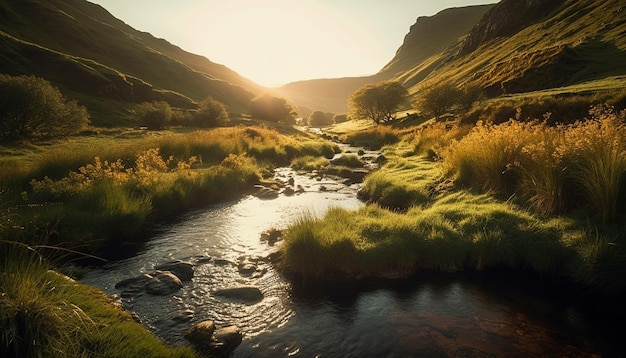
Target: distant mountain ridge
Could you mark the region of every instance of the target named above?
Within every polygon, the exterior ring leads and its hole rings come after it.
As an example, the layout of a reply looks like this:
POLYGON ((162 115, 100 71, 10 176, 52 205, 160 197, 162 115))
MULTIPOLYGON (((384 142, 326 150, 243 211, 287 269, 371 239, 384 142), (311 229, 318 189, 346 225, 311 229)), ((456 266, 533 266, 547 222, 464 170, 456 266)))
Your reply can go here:
POLYGON ((93 111, 103 111, 103 117, 110 114, 108 108, 115 108, 111 101, 123 101, 138 102, 163 99, 182 107, 193 107, 195 102, 211 96, 224 103, 233 111, 245 111, 251 98, 264 89, 260 86, 222 65, 214 63, 204 57, 187 52, 164 40, 134 29, 112 15, 102 7, 84 0, 22 0, 16 1, 0 0, 0 72, 12 74, 33 74, 47 79, 63 89, 75 95, 93 111))
MULTIPOLYGON (((495 4, 446 9, 431 17, 419 17, 388 64, 372 76, 320 79, 294 82, 271 90, 296 104, 302 117, 315 110, 345 114, 349 96, 364 84, 390 80, 401 82, 414 99, 420 89, 431 84, 449 82, 458 86, 479 85, 490 98, 550 89, 576 91, 602 90, 626 87, 626 6, 622 0, 503 0, 495 4)), ((47 79, 69 96, 87 106, 96 125, 120 125, 128 123, 130 106, 143 101, 164 100, 180 108, 195 108, 197 102, 209 95, 226 104, 231 112, 247 112, 250 99, 267 89, 241 76, 227 67, 186 51, 164 40, 134 29, 112 15, 102 7, 84 0, 0 0, 0 73, 35 75, 47 79)))
POLYGON ((431 17, 420 17, 410 30, 393 59, 377 74, 364 77, 302 81, 288 84, 276 90, 280 94, 315 110, 338 112, 346 111, 348 96, 363 84, 389 80, 398 81, 406 87, 414 98, 419 89, 434 83, 450 82, 458 86, 478 85, 491 97, 567 87, 571 91, 592 89, 605 90, 626 87, 626 4, 621 0, 503 0, 496 4, 447 9, 431 17), (343 91, 331 100, 329 95, 334 87, 343 91), (298 102, 305 97, 307 102, 298 102))

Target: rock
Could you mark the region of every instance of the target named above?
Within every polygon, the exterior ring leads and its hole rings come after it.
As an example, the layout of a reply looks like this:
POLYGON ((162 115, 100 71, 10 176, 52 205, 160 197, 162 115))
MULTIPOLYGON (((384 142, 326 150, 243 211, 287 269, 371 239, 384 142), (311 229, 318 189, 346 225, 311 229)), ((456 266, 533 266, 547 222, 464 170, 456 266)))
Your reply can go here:
POLYGON ((293 188, 289 187, 286 187, 282 192, 283 195, 288 196, 293 196, 295 194, 295 190, 293 188))
POLYGON ((255 303, 263 300, 264 296, 258 287, 249 285, 243 285, 239 286, 235 286, 217 290, 213 294, 216 296, 239 300, 248 303, 255 303))
POLYGON ((271 229, 261 233, 261 241, 267 241, 269 245, 274 245, 280 239, 282 235, 282 231, 277 229, 271 229))
POLYGON ((238 272, 243 276, 249 276, 253 274, 257 269, 257 268, 253 263, 249 262, 244 262, 238 265, 238 272))
POLYGON ((365 151, 363 149, 359 149, 357 153, 359 156, 363 156, 365 153, 365 151))
POLYGON ((215 265, 221 266, 234 265, 234 263, 233 262, 226 259, 215 259, 214 261, 215 265))
POLYGON ((233 351, 237 347, 241 344, 243 338, 243 334, 240 328, 234 325, 218 329, 213 333, 213 339, 215 343, 215 347, 221 354, 226 355, 233 351))
POLYGON ((114 288, 122 288, 140 285, 143 286, 146 282, 152 278, 152 276, 145 274, 143 274, 138 276, 130 278, 125 279, 115 284, 114 288))
POLYGON ((381 165, 387 162, 388 161, 386 157, 382 154, 375 159, 375 162, 381 165))
POLYGON ((363 169, 353 169, 348 172, 346 176, 346 177, 352 181, 352 183, 358 183, 363 182, 363 181, 365 177, 369 172, 367 170, 363 169))
POLYGON ((194 314, 194 310, 186 309, 188 310, 183 310, 178 312, 177 315, 172 318, 173 321, 181 323, 181 322, 185 322, 189 321, 193 318, 194 314))
POLYGON ((321 192, 326 192, 328 190, 326 186, 324 185, 320 185, 319 190, 321 192))
POLYGON ((288 181, 288 183, 290 186, 294 186, 295 182, 294 178, 292 177, 290 177, 288 181))
POLYGON ((240 328, 234 325, 216 329, 214 322, 209 320, 201 322, 193 326, 186 331, 184 337, 202 351, 207 353, 211 356, 229 356, 232 351, 241 344, 243 338, 243 334, 240 328))
POLYGON ((193 326, 186 331, 184 335, 185 339, 186 339, 199 348, 206 350, 210 350, 214 344, 213 337, 216 327, 214 321, 206 320, 208 321, 203 321, 193 326))
POLYGON ((168 271, 172 273, 176 276, 182 281, 190 281, 194 275, 194 271, 193 264, 189 262, 179 261, 181 260, 176 260, 159 265, 155 266, 155 270, 164 271, 168 271))
POLYGON ((177 291, 184 286, 181 281, 176 275, 168 271, 156 271, 154 275, 145 285, 145 289, 148 294, 157 295, 168 295, 177 291))
POLYGON ((274 199, 276 198, 280 195, 277 191, 270 188, 265 187, 261 186, 256 186, 257 190, 253 195, 258 198, 263 199, 274 199))

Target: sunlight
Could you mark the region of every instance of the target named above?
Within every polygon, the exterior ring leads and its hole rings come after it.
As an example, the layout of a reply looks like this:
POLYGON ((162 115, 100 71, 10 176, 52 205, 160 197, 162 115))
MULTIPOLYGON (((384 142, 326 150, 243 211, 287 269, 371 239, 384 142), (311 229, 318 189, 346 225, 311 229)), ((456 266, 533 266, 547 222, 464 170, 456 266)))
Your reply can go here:
POLYGON ((293 77, 302 79, 329 76, 314 72, 316 68, 336 69, 331 75, 340 77, 355 70, 367 74, 377 71, 366 64, 354 63, 345 53, 362 58, 370 56, 375 46, 352 22, 340 17, 322 4, 310 1, 296 3, 284 0, 273 0, 261 3, 248 0, 238 0, 211 5, 204 5, 199 9, 190 9, 175 20, 180 23, 176 26, 192 36, 187 42, 196 44, 195 51, 201 53, 215 53, 212 48, 229 49, 211 56, 211 60, 220 63, 227 62, 229 67, 243 75, 265 85, 279 85, 293 77), (233 61, 232 54, 239 54, 238 58, 233 61), (222 14, 236 14, 227 16, 219 16, 222 14), (210 21, 210 29, 206 23, 210 21))

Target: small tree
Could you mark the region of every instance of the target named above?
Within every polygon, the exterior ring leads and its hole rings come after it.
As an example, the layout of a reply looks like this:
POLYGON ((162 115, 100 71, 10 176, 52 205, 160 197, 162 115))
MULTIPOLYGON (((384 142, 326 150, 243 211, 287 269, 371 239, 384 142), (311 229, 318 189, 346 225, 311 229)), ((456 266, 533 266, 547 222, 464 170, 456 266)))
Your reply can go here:
POLYGON ((364 118, 371 119, 377 124, 395 119, 395 114, 399 108, 405 101, 408 95, 408 91, 398 82, 384 82, 376 84, 369 84, 362 87, 353 93, 349 100, 349 105, 352 117, 357 118, 364 118))
POLYGON ((415 105, 416 109, 422 112, 432 114, 437 121, 444 114, 451 110, 457 103, 462 93, 459 89, 450 83, 445 83, 443 84, 430 86, 425 88, 420 91, 418 99, 415 105))
POLYGON ((230 119, 225 105, 211 97, 208 97, 201 102, 200 101, 198 110, 193 117, 193 123, 200 127, 213 127, 226 125, 230 119))
POLYGON ((312 127, 320 127, 324 126, 331 125, 333 124, 333 120, 332 113, 329 117, 329 113, 325 113, 321 111, 316 111, 312 113, 311 114, 308 119, 308 125, 312 127))
POLYGON ((75 101, 65 99, 61 92, 49 82, 41 78, 30 76, 13 76, 0 74, 0 139, 8 140, 17 139, 31 139, 69 136, 85 128, 89 123, 89 115, 86 108, 75 101))
POLYGON ((171 121, 172 115, 172 110, 170 104, 164 101, 155 101, 153 102, 144 102, 135 106, 135 113, 141 124, 146 126, 152 130, 160 130, 166 127, 167 124, 171 121))
POLYGON ((462 111, 466 112, 470 110, 474 103, 481 99, 483 95, 482 88, 477 85, 469 85, 462 88, 460 92, 460 95, 457 100, 457 104, 462 111))
POLYGON ((349 119, 347 114, 337 114, 333 116, 333 121, 336 125, 338 123, 342 123, 348 121, 349 119))
POLYGON ((253 117, 264 120, 286 124, 295 124, 295 119, 296 113, 292 106, 290 106, 284 98, 272 96, 270 93, 265 93, 251 100, 250 107, 250 113, 253 117))

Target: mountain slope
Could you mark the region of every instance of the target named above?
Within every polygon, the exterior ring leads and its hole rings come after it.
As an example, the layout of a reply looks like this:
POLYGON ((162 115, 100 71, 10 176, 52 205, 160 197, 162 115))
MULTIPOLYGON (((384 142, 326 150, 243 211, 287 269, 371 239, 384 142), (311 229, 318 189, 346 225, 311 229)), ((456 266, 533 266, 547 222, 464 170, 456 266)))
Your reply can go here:
POLYGON ((388 80, 400 81, 414 98, 422 87, 437 83, 450 82, 458 86, 479 85, 488 97, 495 97, 550 89, 557 93, 575 93, 626 88, 626 4, 621 0, 503 0, 496 4, 445 10, 432 17, 422 17, 413 25, 395 56, 380 72, 369 77, 317 80, 292 83, 278 89, 279 93, 299 103, 306 97, 306 105, 315 109, 338 112, 347 110, 346 103, 351 93, 363 84, 388 80))
POLYGON ((371 76, 301 81, 288 84, 274 90, 279 94, 302 106, 318 110, 340 113, 347 111, 347 99, 358 88, 368 83, 373 83, 391 79, 403 81, 403 76, 409 76, 416 66, 450 46, 457 43, 462 36, 466 34, 493 5, 481 5, 446 9, 430 17, 419 17, 406 36, 403 43, 396 53, 393 59, 382 69, 378 73, 371 76))
POLYGON ((0 0, 0 72, 15 74, 33 74, 46 78, 64 90, 76 95, 91 109, 102 110, 120 105, 110 101, 138 102, 149 100, 164 99, 183 107, 192 107, 194 102, 202 99, 209 95, 227 104, 232 111, 243 111, 247 109, 248 100, 263 89, 224 66, 214 63, 203 57, 189 53, 162 39, 158 39, 147 33, 138 31, 115 18, 102 7, 83 0, 26 0, 14 1, 0 0))

